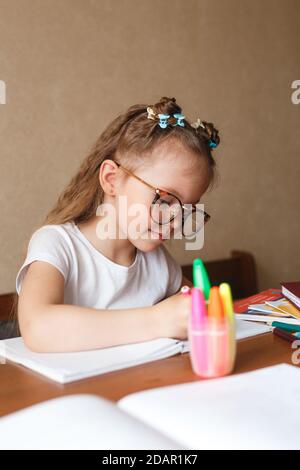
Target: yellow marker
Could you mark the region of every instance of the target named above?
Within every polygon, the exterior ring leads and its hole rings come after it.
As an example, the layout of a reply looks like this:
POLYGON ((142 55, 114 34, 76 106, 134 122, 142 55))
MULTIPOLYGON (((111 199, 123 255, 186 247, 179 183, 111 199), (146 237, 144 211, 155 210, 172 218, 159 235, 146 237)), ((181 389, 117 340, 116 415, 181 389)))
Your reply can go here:
POLYGON ((230 321, 234 321, 234 314, 232 298, 231 289, 229 284, 227 283, 221 283, 219 287, 219 290, 223 305, 225 314, 227 315, 230 320, 230 321))

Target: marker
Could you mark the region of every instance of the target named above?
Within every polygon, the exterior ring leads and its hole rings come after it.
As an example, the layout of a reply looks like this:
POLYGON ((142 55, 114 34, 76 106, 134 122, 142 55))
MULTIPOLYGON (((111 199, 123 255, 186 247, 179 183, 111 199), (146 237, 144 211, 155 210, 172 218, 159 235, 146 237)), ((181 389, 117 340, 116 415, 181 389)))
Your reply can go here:
POLYGON ((274 321, 271 324, 272 327, 280 328, 281 329, 290 332, 300 332, 300 326, 296 325, 288 324, 280 322, 274 321))
POLYGON ((228 346, 227 344, 228 349, 227 351, 228 355, 227 359, 229 362, 229 364, 234 364, 234 360, 236 355, 236 347, 235 334, 236 336, 235 327, 235 318, 233 306, 232 295, 230 285, 227 283, 220 283, 219 290, 222 301, 225 314, 229 322, 228 329, 229 327, 228 334, 228 346))
POLYGON ((208 275, 203 262, 200 258, 196 258, 193 263, 193 281, 194 287, 199 288, 203 291, 205 299, 208 300, 211 286, 208 275))
POLYGON ((193 288, 192 289, 192 313, 191 315, 192 329, 196 329, 196 330, 203 327, 203 323, 204 323, 207 317, 207 315, 204 296, 202 290, 196 287, 195 287, 193 288))
POLYGON ((200 376, 207 376, 209 373, 208 348, 209 344, 208 340, 207 321, 207 315, 204 296, 202 290, 196 287, 192 287, 192 309, 189 321, 189 331, 190 351, 190 355, 193 371, 200 376))
POLYGON ((227 283, 221 283, 219 287, 219 292, 222 300, 223 306, 224 311, 230 321, 234 321, 234 313, 233 306, 231 289, 229 284, 227 283))
POLYGON ((224 315, 224 311, 222 299, 219 291, 219 287, 214 286, 210 290, 208 309, 209 335, 210 365, 211 373, 216 376, 222 376, 224 373, 230 357, 229 348, 229 332, 227 319, 224 315))
POLYGON ((210 289, 209 299, 208 310, 208 316, 220 319, 224 317, 224 311, 223 304, 220 293, 219 294, 219 289, 216 285, 210 289))
POLYGON ((295 336, 290 333, 286 331, 281 329, 282 328, 274 328, 273 331, 273 333, 283 339, 284 339, 289 342, 292 343, 295 341, 295 336))

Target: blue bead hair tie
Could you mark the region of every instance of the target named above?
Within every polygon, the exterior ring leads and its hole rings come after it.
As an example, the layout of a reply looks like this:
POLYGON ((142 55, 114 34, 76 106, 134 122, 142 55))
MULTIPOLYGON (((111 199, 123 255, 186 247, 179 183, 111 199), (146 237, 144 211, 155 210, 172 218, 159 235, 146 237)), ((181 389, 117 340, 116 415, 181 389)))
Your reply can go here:
POLYGON ((178 113, 174 113, 176 114, 173 114, 174 118, 178 120, 177 121, 173 126, 177 126, 178 125, 182 127, 186 126, 185 125, 183 121, 183 119, 186 117, 183 115, 178 113))
POLYGON ((211 139, 208 141, 208 143, 210 148, 212 148, 212 149, 217 147, 218 145, 216 142, 211 139))
POLYGON ((160 127, 164 129, 168 126, 168 120, 170 116, 171 115, 162 114, 158 114, 159 120, 160 118, 159 125, 160 127))

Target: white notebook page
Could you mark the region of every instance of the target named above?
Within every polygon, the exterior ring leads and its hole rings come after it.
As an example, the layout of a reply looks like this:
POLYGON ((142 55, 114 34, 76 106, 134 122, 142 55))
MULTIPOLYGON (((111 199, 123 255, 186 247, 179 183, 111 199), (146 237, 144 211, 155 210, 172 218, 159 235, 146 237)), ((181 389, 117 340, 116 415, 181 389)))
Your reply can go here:
POLYGON ((156 429, 172 439, 191 449, 300 449, 300 434, 299 430, 300 416, 300 368, 290 365, 283 364, 247 373, 216 379, 159 388, 129 395, 118 402, 119 406, 125 411, 156 429))
POLYGON ((44 402, 13 413, 0 419, 0 449, 130 449, 179 449, 180 445, 163 436, 134 418, 121 411, 115 404, 99 397, 91 395, 75 395, 62 397, 44 402))

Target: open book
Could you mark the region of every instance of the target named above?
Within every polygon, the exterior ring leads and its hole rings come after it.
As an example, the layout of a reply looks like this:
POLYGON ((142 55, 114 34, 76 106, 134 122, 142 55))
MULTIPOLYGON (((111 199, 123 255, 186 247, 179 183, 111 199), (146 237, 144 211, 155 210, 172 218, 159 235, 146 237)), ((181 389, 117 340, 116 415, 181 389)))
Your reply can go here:
POLYGON ((285 364, 281 364, 251 372, 216 379, 162 387, 128 395, 115 404, 94 395, 75 395, 58 398, 21 410, 0 419, 0 449, 181 449, 300 449, 299 429, 300 415, 300 368, 285 364))
MULTIPOLYGON (((60 383, 66 383, 133 366, 169 357, 189 350, 188 342, 167 338, 163 338, 150 341, 94 350, 80 352, 58 353, 36 353, 29 350, 24 344, 23 339, 20 337, 0 341, 0 356, 29 368, 51 379, 60 383)), ((264 325, 241 321, 237 321, 237 339, 241 339, 270 331, 271 327, 264 325)))

